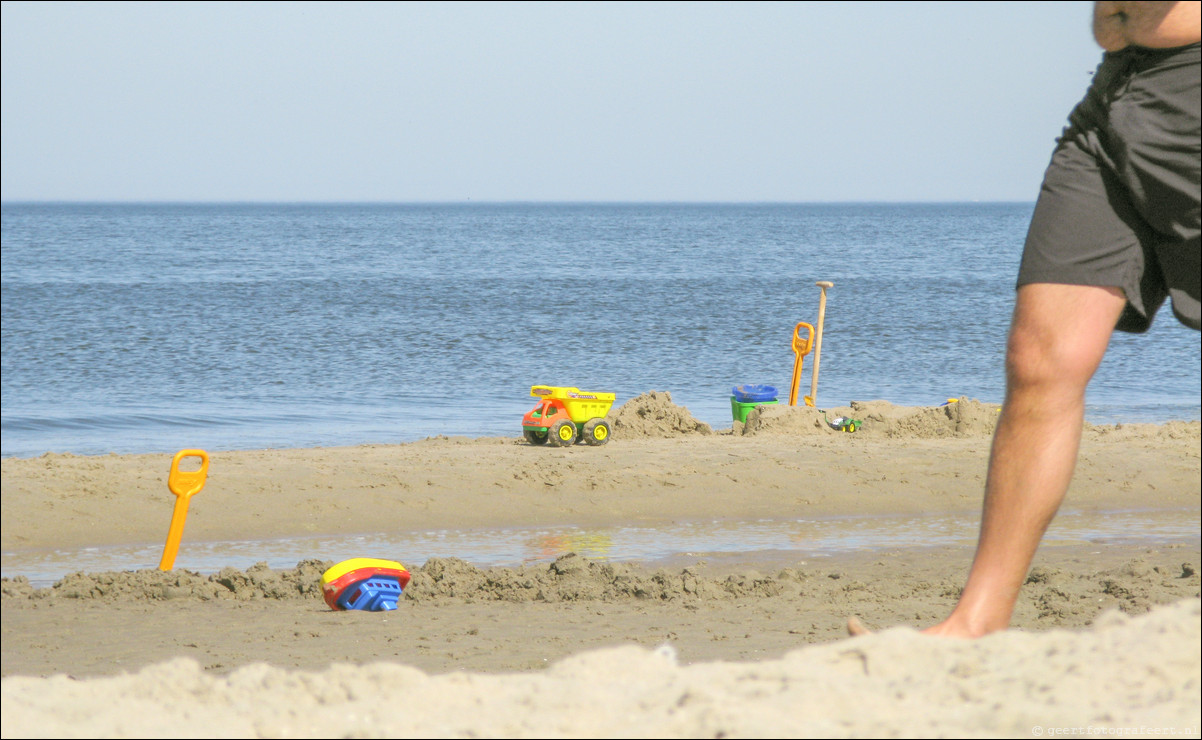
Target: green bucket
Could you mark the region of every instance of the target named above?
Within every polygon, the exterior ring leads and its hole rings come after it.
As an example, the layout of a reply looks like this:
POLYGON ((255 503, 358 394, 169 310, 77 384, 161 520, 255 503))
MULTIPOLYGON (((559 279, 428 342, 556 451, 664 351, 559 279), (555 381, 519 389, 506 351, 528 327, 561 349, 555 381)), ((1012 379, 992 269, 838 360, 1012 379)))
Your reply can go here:
POLYGON ((733 420, 742 423, 746 422, 747 417, 753 408, 764 405, 774 405, 778 404, 778 400, 750 402, 739 402, 733 394, 730 398, 733 420))

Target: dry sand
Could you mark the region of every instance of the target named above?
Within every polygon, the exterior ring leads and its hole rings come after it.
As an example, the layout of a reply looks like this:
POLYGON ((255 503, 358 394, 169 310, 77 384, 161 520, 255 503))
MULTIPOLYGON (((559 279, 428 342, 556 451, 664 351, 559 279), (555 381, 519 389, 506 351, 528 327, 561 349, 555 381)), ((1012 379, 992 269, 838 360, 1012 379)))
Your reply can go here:
MULTIPOLYGON (((656 563, 605 562, 572 555, 517 568, 481 568, 458 559, 384 551, 347 555, 399 559, 415 574, 395 613, 333 612, 321 601, 318 580, 328 562, 306 561, 284 572, 261 566, 202 575, 181 570, 70 574, 50 588, 36 589, 20 577, 2 582, 2 736, 528 736, 533 737, 1036 736, 1062 733, 1200 736, 1200 539, 1193 533, 1117 544, 1065 540, 1041 547, 1009 632, 971 643, 924 638, 911 629, 935 622, 954 604, 972 553, 971 546, 899 546, 821 559, 797 552, 692 555, 656 563), (844 620, 854 613, 881 633, 845 639, 844 620)), ((947 407, 911 409, 876 401, 827 411, 865 422, 856 434, 833 432, 814 410, 764 406, 732 429, 711 430, 663 394, 650 392, 613 411, 614 440, 604 447, 544 448, 513 439, 431 439, 409 445, 212 453, 208 484, 192 501, 183 548, 193 542, 452 528, 659 526, 692 521, 816 518, 855 515, 976 518, 996 407, 964 399, 947 407)), ((171 455, 48 456, 1 461, 4 555, 54 548, 161 542, 171 507, 164 479, 171 455)), ((1200 424, 1089 426, 1066 507, 1102 522, 1134 508, 1198 522, 1200 478, 1200 424)))

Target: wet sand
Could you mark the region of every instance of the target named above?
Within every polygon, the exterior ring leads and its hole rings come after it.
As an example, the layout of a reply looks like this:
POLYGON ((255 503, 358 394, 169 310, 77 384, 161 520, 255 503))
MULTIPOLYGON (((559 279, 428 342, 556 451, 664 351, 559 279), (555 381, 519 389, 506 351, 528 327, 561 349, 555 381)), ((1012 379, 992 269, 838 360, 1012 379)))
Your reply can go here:
MULTIPOLYGON (((911 629, 937 621, 954 604, 972 555, 971 545, 927 547, 922 543, 817 558, 800 549, 757 554, 692 553, 661 562, 611 562, 570 555, 521 567, 491 568, 415 552, 354 552, 346 557, 384 557, 406 562, 415 575, 395 613, 332 612, 321 599, 317 579, 333 561, 307 561, 281 571, 259 566, 200 575, 183 570, 73 573, 49 588, 35 589, 22 579, 4 579, 2 603, 3 736, 303 735, 528 736, 1032 736, 1032 727, 1167 727, 1198 737, 1200 548, 1196 534, 1148 542, 1059 541, 1040 548, 1009 633, 971 643, 926 639, 911 629), (847 640, 843 624, 854 613, 880 634, 847 640)), ((336 449, 212 452, 207 486, 192 501, 184 542, 386 532, 534 526, 589 527, 834 516, 953 516, 976 520, 995 407, 968 401, 937 409, 904 409, 877 402, 837 410, 865 421, 856 434, 831 432, 810 409, 765 408, 734 429, 710 431, 662 394, 647 394, 615 411, 613 441, 603 447, 544 448, 513 439, 432 439, 413 444, 336 449)), ((171 455, 50 456, 2 460, 3 551, 162 542, 172 506, 165 482, 171 455)), ((1200 424, 1088 427, 1066 507, 1102 521, 1134 508, 1198 519, 1200 424)))

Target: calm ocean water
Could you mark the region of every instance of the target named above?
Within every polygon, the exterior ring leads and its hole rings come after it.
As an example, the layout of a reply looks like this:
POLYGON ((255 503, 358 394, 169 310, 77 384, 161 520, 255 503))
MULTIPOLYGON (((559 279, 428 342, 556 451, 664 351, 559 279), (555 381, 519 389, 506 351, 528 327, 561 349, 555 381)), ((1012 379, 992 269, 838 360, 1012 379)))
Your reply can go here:
MULTIPOLYGON (((204 205, 5 204, 2 208, 2 456, 33 456, 49 451, 89 454, 391 443, 437 435, 518 436, 532 383, 616 392, 619 404, 647 390, 666 390, 704 422, 730 427, 730 387, 743 383, 772 383, 786 396, 794 358, 789 344, 796 322, 816 322, 819 280, 830 280, 818 398, 820 408, 879 398, 903 405, 936 405, 955 395, 1000 402, 1003 390, 1001 361, 1019 255, 1031 204, 871 205, 509 204, 481 205, 204 205)), ((1149 335, 1117 335, 1088 396, 1088 418, 1097 423, 1201 418, 1199 334, 1180 326, 1165 307, 1149 335)), ((808 393, 811 354, 802 387, 808 393)))

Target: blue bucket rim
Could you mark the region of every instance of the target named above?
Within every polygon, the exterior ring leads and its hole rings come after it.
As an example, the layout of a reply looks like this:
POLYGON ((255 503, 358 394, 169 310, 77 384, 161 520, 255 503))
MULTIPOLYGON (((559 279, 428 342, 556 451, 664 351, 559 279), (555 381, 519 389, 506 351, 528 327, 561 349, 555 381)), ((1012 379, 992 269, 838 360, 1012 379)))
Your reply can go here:
POLYGON ((763 384, 743 384, 732 387, 732 393, 738 401, 743 403, 768 401, 775 400, 777 396, 777 390, 774 386, 763 384))

